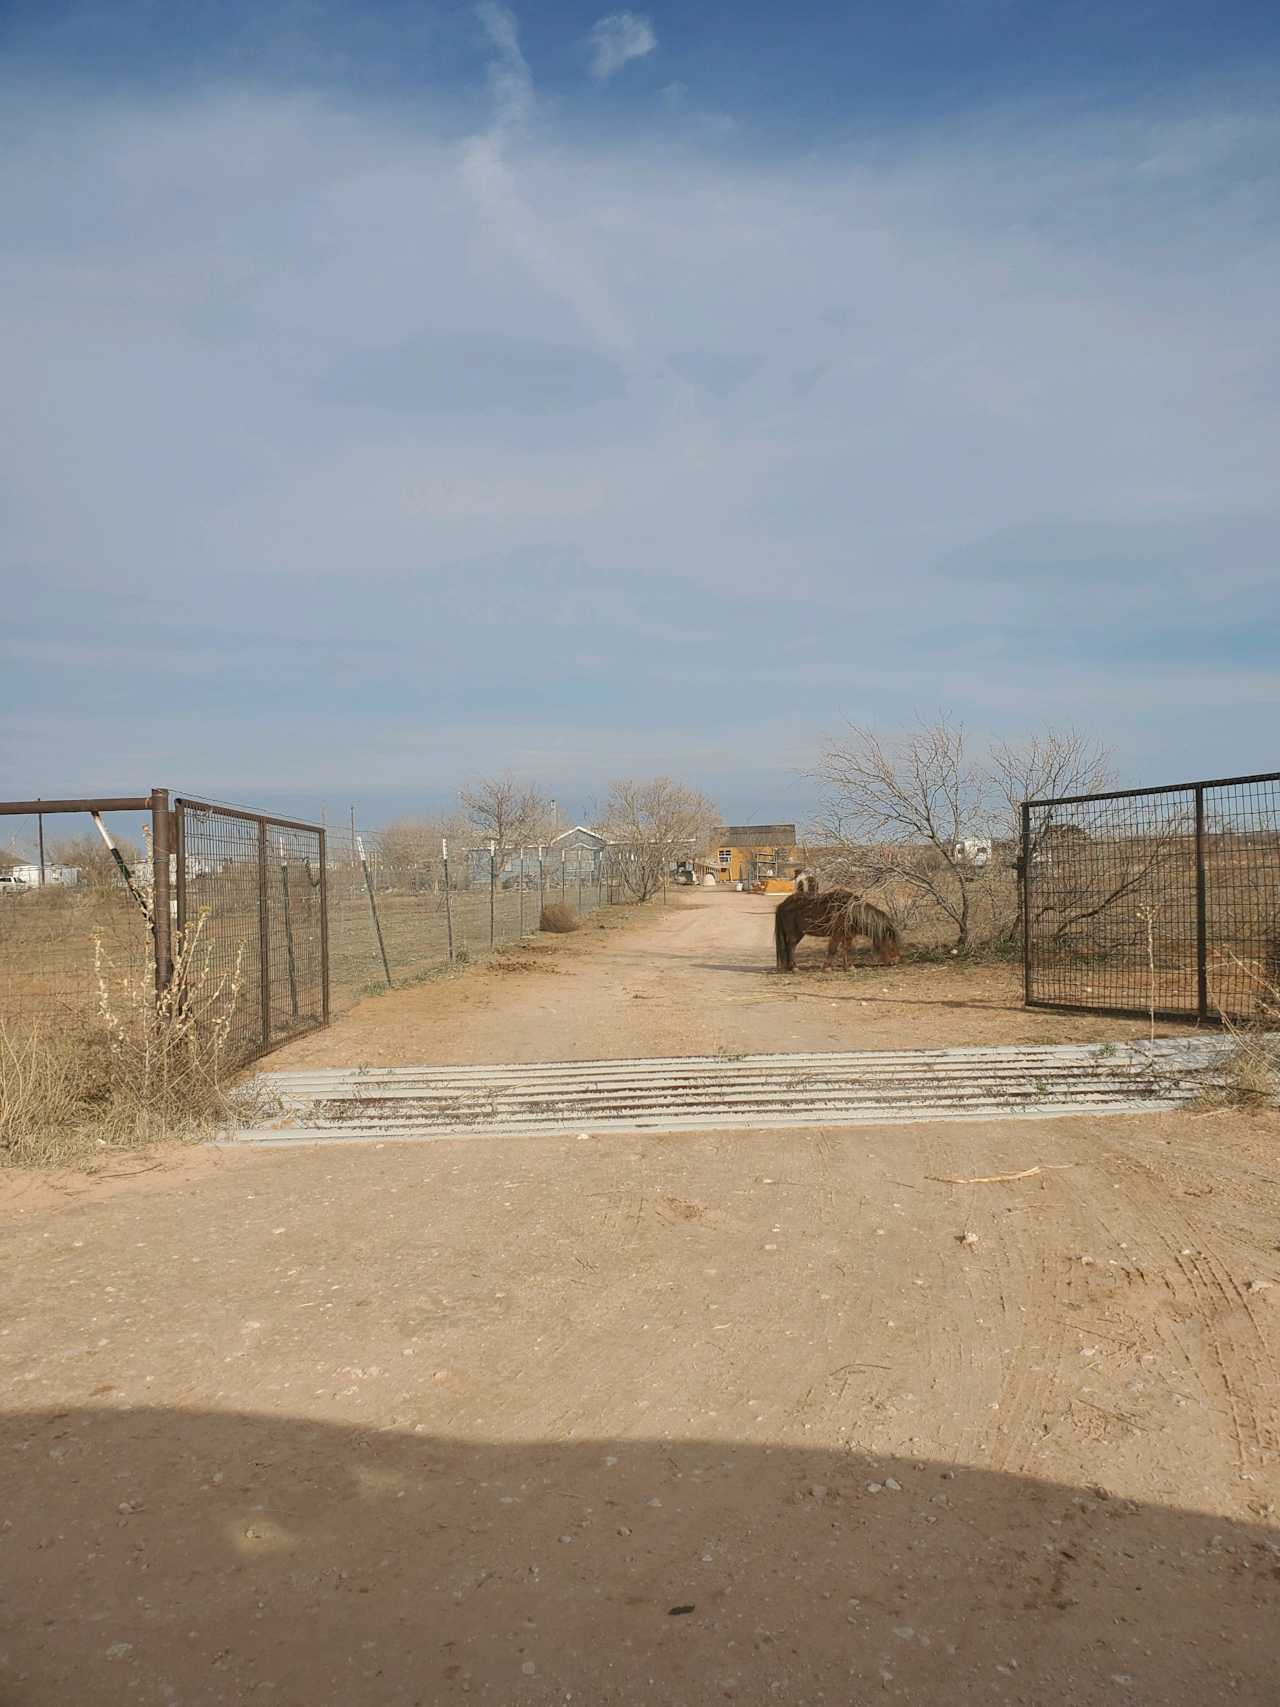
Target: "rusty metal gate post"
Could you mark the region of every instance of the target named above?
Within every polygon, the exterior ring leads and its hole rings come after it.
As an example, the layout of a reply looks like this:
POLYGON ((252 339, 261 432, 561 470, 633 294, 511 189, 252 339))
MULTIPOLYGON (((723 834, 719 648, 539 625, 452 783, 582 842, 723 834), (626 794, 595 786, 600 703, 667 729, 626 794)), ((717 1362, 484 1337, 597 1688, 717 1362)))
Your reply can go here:
POLYGON ((152 789, 150 797, 152 841, 152 926, 155 962, 155 981, 157 1000, 164 1001, 173 977, 173 945, 170 880, 170 814, 169 791, 165 789, 152 789))
POLYGON ((271 1007, 267 825, 265 819, 259 819, 257 828, 259 960, 261 1035, 264 1047, 269 1047, 271 1040, 271 1007))
POLYGON ((330 975, 327 864, 327 832, 322 826, 318 831, 320 930, 322 1023, 326 1025, 330 1022, 330 975))
POLYGON ((1203 1021, 1209 1019, 1209 1005, 1207 975, 1207 912, 1205 850, 1204 785, 1196 785, 1194 792, 1194 827, 1195 876, 1197 1004, 1198 1017, 1203 1021))
POLYGON ((1022 1000, 1028 1004, 1031 1000, 1031 807, 1025 800, 1022 804, 1022 847, 1017 858, 1017 885, 1022 892, 1022 1000))

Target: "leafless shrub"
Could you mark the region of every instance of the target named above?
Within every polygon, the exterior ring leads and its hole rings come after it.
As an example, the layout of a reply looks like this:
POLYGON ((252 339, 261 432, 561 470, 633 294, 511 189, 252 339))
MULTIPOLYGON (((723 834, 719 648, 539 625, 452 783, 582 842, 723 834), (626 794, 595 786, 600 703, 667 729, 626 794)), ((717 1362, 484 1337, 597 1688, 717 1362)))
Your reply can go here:
POLYGON ((1255 988, 1254 1012, 1248 1020, 1233 1019, 1215 1000, 1220 1020, 1231 1042, 1224 1058, 1215 1066, 1211 1080, 1196 1102, 1200 1110, 1227 1109, 1254 1110, 1274 1106, 1280 1099, 1280 1001, 1280 988, 1268 970, 1257 972, 1232 955, 1233 972, 1255 988))
POLYGON ((162 1140, 193 1139, 212 1133, 228 1111, 228 1036, 240 989, 239 956, 231 974, 217 977, 201 919, 178 948, 172 984, 158 1000, 149 966, 116 967, 98 937, 93 946, 99 1005, 95 1016, 75 1026, 0 1021, 0 1165, 35 1166, 76 1162, 107 1151, 134 1149, 162 1140))
MULTIPOLYGON (((48 863, 72 867, 79 871, 81 883, 89 888, 114 890, 120 887, 121 881, 118 869, 107 846, 96 833, 52 840, 47 857, 48 863)), ((143 857, 142 850, 134 843, 117 837, 116 845, 126 865, 133 870, 143 857)))
POLYGON ((580 929, 580 921, 576 910, 567 904, 558 902, 546 905, 542 910, 540 922, 540 929, 545 932, 559 934, 569 933, 580 929))

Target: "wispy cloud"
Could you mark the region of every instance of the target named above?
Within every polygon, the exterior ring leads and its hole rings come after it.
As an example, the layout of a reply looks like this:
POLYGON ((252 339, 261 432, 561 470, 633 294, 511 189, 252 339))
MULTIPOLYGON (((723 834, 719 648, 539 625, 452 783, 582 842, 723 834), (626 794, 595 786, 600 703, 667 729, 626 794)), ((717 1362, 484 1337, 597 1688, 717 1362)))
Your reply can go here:
POLYGON ((476 13, 496 52, 489 66, 488 77, 493 96, 496 123, 505 133, 527 123, 533 115, 534 93, 532 76, 520 46, 518 22, 514 13, 496 0, 479 0, 476 13))
POLYGON ((463 149, 463 179, 495 234, 519 260, 532 283, 572 309, 578 326, 601 348, 627 360, 634 352, 634 337, 584 256, 575 252, 562 233, 558 239, 521 190, 512 156, 518 144, 527 144, 536 105, 534 82, 520 45, 518 24, 514 14, 495 0, 481 0, 476 12, 497 52, 488 69, 493 101, 493 121, 487 130, 468 139, 463 149))
POLYGON ((17 116, 0 170, 3 410, 0 416, 1 681, 21 715, 0 725, 0 791, 13 797, 172 781, 218 794, 358 785, 427 793, 523 749, 556 787, 689 762, 729 811, 789 814, 789 778, 840 714, 890 720, 941 702, 1000 732, 1052 718, 1095 727, 1118 744, 1130 778, 1268 768, 1273 719, 1238 711, 1280 702, 1265 643, 1280 630, 1274 447, 1280 394, 1279 235, 1268 201, 1280 121, 1232 100, 1037 123, 997 114, 865 148, 827 143, 802 155, 713 144, 655 112, 655 134, 616 148, 538 97, 512 13, 490 3, 481 14, 492 64, 483 118, 256 88, 115 101, 55 82, 4 95, 17 116))
POLYGON ((589 33, 591 75, 599 81, 606 81, 632 60, 645 57, 657 47, 657 37, 650 18, 626 10, 605 16, 598 20, 589 33))

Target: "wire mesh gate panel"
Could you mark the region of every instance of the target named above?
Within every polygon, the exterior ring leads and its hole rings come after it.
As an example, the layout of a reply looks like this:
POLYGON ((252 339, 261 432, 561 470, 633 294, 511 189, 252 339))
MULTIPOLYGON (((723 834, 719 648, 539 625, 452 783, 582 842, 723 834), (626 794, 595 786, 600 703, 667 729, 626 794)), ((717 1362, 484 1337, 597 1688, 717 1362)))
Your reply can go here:
POLYGON ((117 993, 122 980, 142 990, 154 980, 155 954, 151 922, 152 865, 146 848, 152 822, 152 797, 147 794, 86 799, 0 802, 0 823, 14 863, 0 871, 0 1021, 68 1028, 100 1024, 104 989, 117 993), (132 893, 125 884, 96 825, 121 849, 134 885, 132 893))
POLYGON ((1029 1006, 1069 1007, 1171 1018, 1244 1018, 1276 1004, 1280 978, 1280 772, 1270 774, 1032 802, 1023 806, 1022 851, 1025 998, 1029 1006))
POLYGON ((228 1045, 242 1059, 328 1021, 328 941, 324 830, 317 827, 184 798, 175 801, 176 910, 181 942, 191 943, 198 928, 200 959, 208 955, 211 978, 237 990, 228 1045))

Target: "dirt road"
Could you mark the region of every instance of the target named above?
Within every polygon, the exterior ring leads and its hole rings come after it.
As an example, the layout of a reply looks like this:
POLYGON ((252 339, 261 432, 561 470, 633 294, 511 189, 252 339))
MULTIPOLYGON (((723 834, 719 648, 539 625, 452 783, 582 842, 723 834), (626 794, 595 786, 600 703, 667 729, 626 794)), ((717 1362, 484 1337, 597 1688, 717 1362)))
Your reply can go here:
POLYGON ((607 913, 573 936, 535 938, 463 974, 368 998, 329 1029, 273 1054, 271 1066, 509 1062, 820 1049, 927 1047, 986 1043, 1099 1041, 1146 1034, 1144 1024, 1023 1009, 1019 969, 1009 966, 863 965, 851 976, 821 973, 825 942, 805 940, 794 976, 776 975, 772 937, 774 899, 750 894, 676 891, 669 907, 651 907, 640 924, 607 913))
MULTIPOLYGON (((509 1707, 701 1707, 707 1703, 1063 1707, 1275 1707, 1280 1655, 1280 1119, 1183 1115, 802 1133, 551 1139, 176 1154, 126 1178, 7 1181, 0 1196, 0 1700, 7 1707, 214 1707, 422 1707, 474 1701, 509 1707)), ((659 989, 622 935, 581 935, 547 975, 483 973, 466 1035, 520 1049, 504 990, 581 988, 599 1002, 659 989)), ((724 908, 654 926, 687 987, 753 993, 760 915, 724 908), (719 916, 743 937, 710 949, 700 933, 719 916)), ((799 1004, 772 1009, 818 1027, 847 1022, 799 1004)), ((637 1020, 642 1051, 668 1036, 656 1014, 637 1020)), ((466 983, 405 993, 429 1004, 466 983)))

